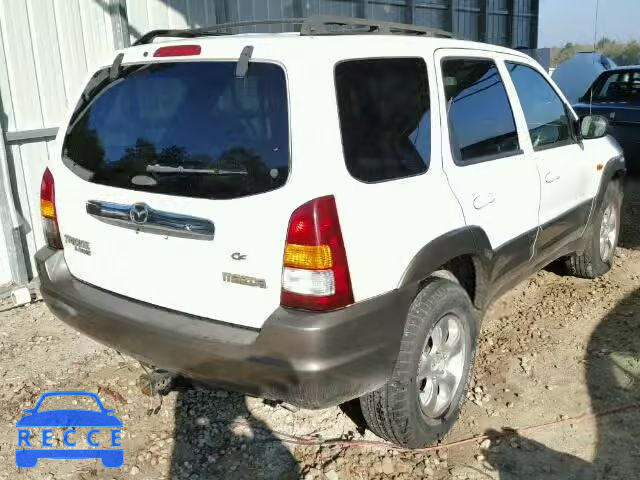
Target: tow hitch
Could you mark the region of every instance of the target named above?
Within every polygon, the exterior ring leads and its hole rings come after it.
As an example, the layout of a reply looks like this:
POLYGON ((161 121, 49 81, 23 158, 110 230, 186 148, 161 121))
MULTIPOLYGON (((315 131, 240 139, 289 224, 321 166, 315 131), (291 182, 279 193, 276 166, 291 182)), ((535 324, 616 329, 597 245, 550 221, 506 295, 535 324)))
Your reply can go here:
POLYGON ((150 370, 144 367, 145 373, 140 376, 139 384, 142 392, 145 396, 152 397, 157 395, 162 396, 169 394, 179 381, 180 376, 174 373, 165 370, 152 368, 150 370))

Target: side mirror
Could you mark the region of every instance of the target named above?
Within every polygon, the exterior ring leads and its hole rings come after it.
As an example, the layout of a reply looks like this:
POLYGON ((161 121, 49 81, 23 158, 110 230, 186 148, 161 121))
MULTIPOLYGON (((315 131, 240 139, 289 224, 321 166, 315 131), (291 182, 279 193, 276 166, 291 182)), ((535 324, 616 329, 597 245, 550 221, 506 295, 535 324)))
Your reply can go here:
POLYGON ((599 115, 587 115, 580 120, 580 131, 583 139, 594 139, 601 138, 607 135, 609 130, 609 121, 606 117, 599 115))

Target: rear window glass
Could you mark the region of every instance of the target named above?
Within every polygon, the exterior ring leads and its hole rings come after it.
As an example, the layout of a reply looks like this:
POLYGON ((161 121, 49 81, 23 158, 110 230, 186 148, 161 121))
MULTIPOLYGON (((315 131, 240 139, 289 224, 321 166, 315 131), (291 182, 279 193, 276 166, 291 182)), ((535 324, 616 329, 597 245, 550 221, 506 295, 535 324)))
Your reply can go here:
POLYGON ((429 87, 426 66, 423 60, 414 58, 398 58, 394 59, 371 59, 342 62, 336 66, 335 75, 342 139, 346 166, 353 177, 366 182, 375 182, 416 175, 426 171, 429 165, 431 134, 429 87))
POLYGON ((281 67, 274 64, 252 62, 245 78, 235 78, 236 62, 182 62, 131 66, 123 69, 119 78, 111 83, 104 71, 97 73, 89 84, 73 116, 64 143, 64 161, 71 170, 87 181, 115 187, 165 194, 214 199, 235 198, 269 191, 284 185, 289 169, 289 135, 288 108, 285 75, 281 67))

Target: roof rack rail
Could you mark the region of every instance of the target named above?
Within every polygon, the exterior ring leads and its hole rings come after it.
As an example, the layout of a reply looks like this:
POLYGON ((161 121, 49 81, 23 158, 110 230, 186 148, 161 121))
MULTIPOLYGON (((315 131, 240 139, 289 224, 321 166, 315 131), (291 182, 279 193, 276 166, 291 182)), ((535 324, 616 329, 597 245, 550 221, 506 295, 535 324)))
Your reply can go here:
POLYGON ((307 18, 301 27, 301 35, 335 35, 368 33, 391 34, 418 35, 449 38, 453 37, 452 33, 439 29, 408 24, 392 22, 380 21, 371 19, 331 16, 320 15, 307 18))
POLYGON ((369 19, 319 15, 306 18, 289 18, 274 20, 262 20, 227 23, 192 29, 165 29, 153 30, 145 34, 133 44, 140 45, 152 43, 154 39, 161 37, 186 38, 194 38, 202 36, 212 36, 231 35, 229 29, 251 26, 274 25, 300 25, 300 35, 304 36, 317 35, 342 35, 370 33, 375 34, 393 34, 416 35, 449 38, 454 38, 451 33, 443 30, 407 24, 381 21, 369 19))

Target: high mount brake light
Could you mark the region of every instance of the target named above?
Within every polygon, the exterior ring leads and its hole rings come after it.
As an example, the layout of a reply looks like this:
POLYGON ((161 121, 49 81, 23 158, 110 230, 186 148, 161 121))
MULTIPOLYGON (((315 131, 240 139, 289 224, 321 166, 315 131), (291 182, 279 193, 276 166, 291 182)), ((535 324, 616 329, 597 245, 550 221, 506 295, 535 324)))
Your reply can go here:
POLYGON ((42 178, 40 194, 40 206, 42 221, 44 235, 48 246, 55 249, 61 249, 63 248, 60 236, 57 218, 57 213, 55 203, 55 188, 53 175, 47 167, 42 178))
POLYGON ((286 307, 320 311, 332 310, 344 307, 353 303, 353 296, 349 270, 334 197, 326 196, 311 200, 294 211, 289 222, 284 258, 282 282, 281 304, 286 307))
POLYGON ((161 47, 156 50, 153 55, 155 57, 164 57, 187 56, 195 56, 200 55, 201 51, 201 47, 198 45, 177 45, 175 46, 171 46, 161 47))

